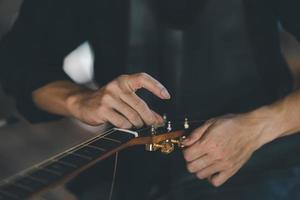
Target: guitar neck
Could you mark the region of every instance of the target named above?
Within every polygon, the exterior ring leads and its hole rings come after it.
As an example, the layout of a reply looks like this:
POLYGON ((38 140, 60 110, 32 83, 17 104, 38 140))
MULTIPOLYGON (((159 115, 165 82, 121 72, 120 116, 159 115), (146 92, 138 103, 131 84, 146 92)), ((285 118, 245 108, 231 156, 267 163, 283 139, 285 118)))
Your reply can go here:
POLYGON ((60 182, 64 182, 70 179, 97 162, 124 148, 129 141, 137 136, 135 132, 118 129, 113 129, 86 142, 74 147, 35 166, 12 177, 3 181, 0 185, 0 200, 14 200, 27 199, 34 195, 55 184, 60 182))

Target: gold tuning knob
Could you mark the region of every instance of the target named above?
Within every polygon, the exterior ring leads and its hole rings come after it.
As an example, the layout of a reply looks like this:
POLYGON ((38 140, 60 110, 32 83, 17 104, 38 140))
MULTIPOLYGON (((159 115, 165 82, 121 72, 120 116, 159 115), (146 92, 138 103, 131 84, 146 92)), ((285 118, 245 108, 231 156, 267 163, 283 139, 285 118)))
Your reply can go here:
POLYGON ((160 149, 161 152, 165 154, 169 154, 173 152, 174 150, 174 144, 170 141, 168 140, 162 143, 162 147, 160 149))
POLYGON ((153 145, 155 144, 146 144, 146 146, 145 150, 151 152, 157 151, 157 148, 153 145))
POLYGON ((177 144, 179 148, 184 148, 185 147, 182 143, 183 140, 186 139, 186 136, 183 136, 178 139, 173 139, 170 141, 174 144, 177 144))
POLYGON ((146 151, 153 152, 154 152, 163 148, 164 148, 164 145, 162 144, 146 144, 146 151))
POLYGON ((182 141, 187 138, 185 137, 187 136, 183 136, 178 139, 176 139, 166 140, 158 144, 147 144, 146 147, 146 151, 154 152, 155 151, 159 150, 163 153, 165 154, 169 154, 173 152, 175 148, 175 144, 176 145, 180 148, 184 148, 184 145, 182 145, 182 141))
POLYGON ((153 152, 158 151, 156 150, 161 150, 159 151, 165 154, 169 154, 174 151, 174 144, 169 140, 167 140, 159 144, 147 144, 146 147, 146 151, 153 152))

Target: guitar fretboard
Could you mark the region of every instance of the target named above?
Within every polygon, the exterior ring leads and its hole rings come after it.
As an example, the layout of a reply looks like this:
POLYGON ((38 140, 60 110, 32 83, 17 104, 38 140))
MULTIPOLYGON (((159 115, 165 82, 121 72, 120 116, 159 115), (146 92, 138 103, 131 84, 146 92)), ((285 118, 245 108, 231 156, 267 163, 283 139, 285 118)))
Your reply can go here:
POLYGON ((126 143, 135 137, 133 134, 118 130, 113 130, 101 136, 96 137, 67 151, 48 160, 8 179, 3 181, 0 185, 0 200, 16 200, 27 199, 35 193, 61 180, 65 177, 77 171, 83 167, 96 160, 100 160, 106 157, 112 153, 122 145, 126 143))

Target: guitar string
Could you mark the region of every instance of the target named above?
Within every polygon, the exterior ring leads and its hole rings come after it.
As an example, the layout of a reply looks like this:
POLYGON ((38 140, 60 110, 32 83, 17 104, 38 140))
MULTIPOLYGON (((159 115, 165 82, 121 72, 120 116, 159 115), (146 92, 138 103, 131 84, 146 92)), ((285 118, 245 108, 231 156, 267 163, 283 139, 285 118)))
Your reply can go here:
POLYGON ((61 153, 56 155, 37 165, 35 165, 41 167, 43 164, 45 162, 57 159, 60 159, 66 156, 70 153, 74 152, 79 149, 79 148, 84 147, 88 145, 97 140, 112 134, 117 131, 111 129, 105 132, 100 135, 95 136, 97 137, 92 138, 89 140, 79 144, 71 148, 66 150, 61 153))
MULTIPOLYGON (((84 146, 87 144, 87 145, 90 144, 96 140, 107 136, 112 134, 117 131, 113 129, 115 128, 113 128, 108 130, 103 133, 101 133, 101 135, 97 135, 96 137, 92 138, 89 140, 73 147, 74 148, 71 148, 61 153, 61 154, 69 152, 73 152, 77 150, 77 148, 81 148, 79 147, 84 146)), ((204 122, 208 120, 192 120, 194 121, 189 121, 189 123, 195 123, 204 122)), ((137 130, 139 132, 144 131, 148 129, 148 130, 152 129, 149 127, 145 127, 137 130)), ((100 134, 100 132, 96 132, 95 134, 99 133, 100 134)), ((56 155, 59 156, 59 155, 60 154, 56 155)))
POLYGON ((116 178, 117 171, 118 161, 118 155, 119 155, 117 151, 115 154, 115 156, 114 165, 112 178, 109 194, 109 200, 112 200, 113 196, 114 189, 116 178))
MULTIPOLYGON (((111 128, 100 135, 95 136, 95 137, 90 139, 87 141, 73 147, 65 151, 53 156, 46 160, 22 171, 11 177, 9 177, 0 182, 0 186, 1 186, 8 183, 8 182, 13 183, 16 178, 32 171, 36 170, 36 168, 43 168, 52 163, 48 163, 56 159, 60 159, 66 156, 67 156, 67 154, 75 151, 82 147, 86 146, 97 140, 112 134, 117 131, 113 129, 115 128, 111 128)), ((146 128, 140 129, 138 131, 149 129, 147 126, 146 128)), ((100 134, 98 131, 96 134, 98 133, 100 134)))
MULTIPOLYGON (((87 141, 75 146, 72 148, 67 150, 48 159, 31 167, 28 169, 26 169, 13 176, 6 179, 0 182, 0 186, 7 183, 8 182, 12 182, 15 177, 21 176, 26 173, 28 173, 36 169, 37 168, 41 168, 46 166, 50 164, 49 162, 50 162, 56 159, 60 159, 66 156, 67 153, 73 152, 77 150, 83 146, 86 146, 90 144, 96 140, 107 136, 112 134, 115 132, 114 128, 112 128, 97 136, 87 141)), ((192 123, 203 122, 207 120, 194 120, 189 122, 192 123)), ((143 131, 147 129, 151 129, 149 127, 145 127, 145 128, 140 129, 137 131, 143 131)))
POLYGON ((36 170, 36 168, 39 168, 43 166, 43 165, 47 166, 47 164, 51 164, 48 162, 52 162, 55 158, 61 158, 67 154, 65 153, 69 151, 71 152, 72 150, 77 148, 83 145, 88 142, 92 141, 92 142, 97 139, 100 139, 101 137, 105 137, 115 132, 114 128, 104 132, 104 134, 96 136, 97 137, 92 138, 86 142, 80 144, 59 154, 55 155, 52 157, 44 161, 22 171, 11 177, 9 177, 0 182, 0 186, 1 186, 8 183, 13 183, 14 181, 14 179, 16 179, 21 176, 32 171, 36 170))
MULTIPOLYGON (((116 152, 115 155, 113 170, 113 172, 111 184, 109 192, 109 196, 108 200, 113 200, 114 189, 115 187, 116 178, 118 163, 118 152, 116 152)), ((192 121, 189 123, 196 123, 206 121, 204 120, 200 120, 196 121, 192 121)), ((149 129, 149 127, 145 127, 147 128, 140 129, 139 131, 143 131, 144 130, 149 129)))
MULTIPOLYGON (((108 200, 113 200, 114 188, 115 188, 116 176, 117 172, 118 160, 118 152, 116 152, 115 155, 113 170, 113 172, 111 184, 109 193, 109 197, 108 200)), ((205 121, 207 120, 200 120, 196 121, 192 121, 189 123, 196 123, 205 121)), ((149 129, 149 127, 145 127, 147 128, 140 129, 139 131, 143 131, 144 130, 149 129)))

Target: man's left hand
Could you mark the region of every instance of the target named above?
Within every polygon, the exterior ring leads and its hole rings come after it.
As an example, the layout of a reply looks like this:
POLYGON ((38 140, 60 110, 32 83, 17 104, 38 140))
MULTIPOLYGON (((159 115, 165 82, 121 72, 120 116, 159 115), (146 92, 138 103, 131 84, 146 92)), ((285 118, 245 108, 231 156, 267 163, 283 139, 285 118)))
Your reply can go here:
POLYGON ((194 131, 183 143, 186 147, 184 151, 184 157, 187 162, 187 167, 188 171, 195 174, 200 179, 208 179, 213 185, 217 187, 221 185, 237 172, 246 162, 250 158, 254 151, 264 144, 262 135, 267 125, 264 120, 250 116, 247 114, 241 114, 237 115, 228 115, 210 120, 202 126, 194 131))

